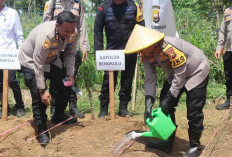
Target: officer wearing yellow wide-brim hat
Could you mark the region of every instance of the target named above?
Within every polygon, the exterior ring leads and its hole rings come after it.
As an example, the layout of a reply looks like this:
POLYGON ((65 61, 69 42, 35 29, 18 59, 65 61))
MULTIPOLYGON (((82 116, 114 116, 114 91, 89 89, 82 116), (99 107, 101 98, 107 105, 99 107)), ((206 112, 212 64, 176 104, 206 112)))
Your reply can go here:
MULTIPOLYGON (((188 129, 190 145, 190 149, 185 154, 185 156, 197 155, 200 145, 200 138, 204 128, 203 121, 204 116, 202 110, 205 104, 206 98, 206 91, 208 82, 209 68, 209 61, 203 52, 203 51, 191 44, 179 38, 164 36, 164 34, 146 27, 136 25, 129 39, 124 52, 127 54, 138 52, 142 55, 145 72, 145 92, 146 96, 145 101, 146 106, 144 116, 145 120, 148 116, 151 118, 151 110, 155 100, 156 92, 156 67, 161 67, 167 74, 167 78, 161 91, 160 100, 160 106, 165 115, 170 114, 173 123, 175 124, 175 108, 178 104, 178 101, 182 93, 185 92, 187 96, 187 115, 189 122, 189 129, 188 129)), ((172 151, 175 134, 175 132, 167 141, 153 142, 149 142, 147 146, 170 153, 172 151)))

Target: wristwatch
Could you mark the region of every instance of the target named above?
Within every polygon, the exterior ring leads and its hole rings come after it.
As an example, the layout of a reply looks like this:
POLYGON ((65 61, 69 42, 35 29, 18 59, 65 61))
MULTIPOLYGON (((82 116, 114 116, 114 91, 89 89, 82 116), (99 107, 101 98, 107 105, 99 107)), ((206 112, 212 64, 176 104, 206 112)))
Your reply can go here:
POLYGON ((47 89, 39 89, 39 94, 44 94, 46 90, 47 89))

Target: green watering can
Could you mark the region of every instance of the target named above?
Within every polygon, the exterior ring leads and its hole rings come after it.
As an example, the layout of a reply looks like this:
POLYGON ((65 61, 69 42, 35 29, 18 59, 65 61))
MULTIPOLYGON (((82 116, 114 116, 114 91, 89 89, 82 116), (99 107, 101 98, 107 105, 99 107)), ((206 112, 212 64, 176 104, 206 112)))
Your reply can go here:
POLYGON ((151 114, 153 118, 153 120, 149 120, 151 119, 149 118, 148 117, 146 121, 149 128, 149 132, 145 132, 139 133, 134 132, 134 130, 131 134, 133 140, 134 139, 138 137, 154 137, 158 138, 162 140, 167 140, 172 134, 175 131, 176 127, 173 123, 170 117, 170 115, 166 116, 162 111, 161 108, 157 108, 153 110, 151 114))

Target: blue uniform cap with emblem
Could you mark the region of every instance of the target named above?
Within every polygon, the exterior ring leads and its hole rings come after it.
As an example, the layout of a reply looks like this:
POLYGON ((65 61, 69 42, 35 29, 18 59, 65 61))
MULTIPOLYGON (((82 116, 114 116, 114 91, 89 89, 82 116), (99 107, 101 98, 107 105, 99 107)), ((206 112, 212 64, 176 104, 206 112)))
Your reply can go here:
POLYGON ((127 54, 135 53, 140 51, 150 46, 155 44, 160 41, 164 38, 164 33, 162 33, 158 31, 154 30, 150 28, 144 27, 137 24, 136 24, 135 28, 134 28, 132 33, 131 34, 129 39, 124 50, 124 53, 127 54))

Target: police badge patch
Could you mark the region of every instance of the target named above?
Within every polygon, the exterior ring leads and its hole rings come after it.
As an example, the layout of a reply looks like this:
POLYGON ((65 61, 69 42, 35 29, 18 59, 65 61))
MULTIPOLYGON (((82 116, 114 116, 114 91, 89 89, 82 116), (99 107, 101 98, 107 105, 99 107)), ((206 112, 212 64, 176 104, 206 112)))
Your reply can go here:
POLYGON ((172 68, 177 68, 181 66, 186 63, 186 57, 184 53, 176 48, 170 44, 168 44, 164 50, 164 53, 169 56, 169 59, 172 64, 171 63, 172 68))
POLYGON ((153 22, 157 23, 158 22, 160 21, 159 12, 160 14, 160 7, 158 6, 153 6, 152 9, 153 7, 152 16, 153 22))
POLYGON ((48 4, 45 4, 44 11, 45 12, 46 12, 48 8, 48 4))

